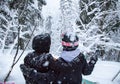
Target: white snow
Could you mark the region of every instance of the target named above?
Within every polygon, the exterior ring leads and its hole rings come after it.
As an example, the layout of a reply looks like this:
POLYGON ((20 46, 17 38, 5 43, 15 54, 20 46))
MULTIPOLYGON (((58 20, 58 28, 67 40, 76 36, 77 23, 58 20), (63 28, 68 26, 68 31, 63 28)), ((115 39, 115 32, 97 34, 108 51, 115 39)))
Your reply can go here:
POLYGON ((47 61, 42 65, 45 67, 49 66, 49 61, 47 61))
MULTIPOLYGON (((120 75, 116 78, 115 79, 113 82, 111 81, 113 78, 117 73, 120 69, 120 63, 107 61, 101 61, 99 60, 95 66, 94 70, 92 74, 88 76, 84 76, 84 78, 90 80, 90 81, 99 82, 101 84, 120 84, 120 75)), ((23 60, 27 53, 32 52, 29 50, 30 51, 26 50, 19 62, 15 66, 9 78, 9 81, 6 82, 10 83, 21 84, 25 84, 25 81, 21 71, 20 70, 19 66, 22 62, 23 64, 23 60)), ((4 52, 4 56, 1 56, 0 59, 1 57, 0 62, 0 83, 3 83, 3 80, 5 76, 8 72, 10 68, 10 66, 12 62, 15 52, 15 50, 11 55, 7 56, 6 57, 4 52)), ((21 52, 22 51, 19 51, 19 55, 21 52)), ((47 64, 48 63, 44 64, 47 65, 47 64)))
POLYGON ((43 11, 41 12, 45 15, 43 16, 50 16, 48 15, 55 16, 56 16, 57 11, 58 13, 59 7, 59 1, 61 0, 46 0, 47 4, 46 6, 43 6, 43 11))
POLYGON ((32 4, 33 7, 37 9, 38 9, 38 0, 33 0, 34 2, 34 4, 32 4))
MULTIPOLYGON (((15 53, 15 51, 12 51, 12 54, 8 55, 7 54, 7 50, 5 50, 3 54, 0 55, 0 84, 3 83, 5 77, 9 70, 13 60, 15 53)), ((29 50, 30 51, 26 51, 23 55, 19 62, 17 63, 12 71, 8 80, 7 83, 11 84, 15 83, 13 84, 25 84, 25 81, 21 71, 20 70, 19 65, 23 63, 23 60, 27 53, 31 51, 29 50)), ((19 51, 18 57, 20 55, 22 51, 19 51)))
POLYGON ((91 75, 87 76, 84 76, 82 77, 93 82, 97 82, 101 84, 120 84, 120 76, 118 76, 119 78, 118 80, 116 77, 114 81, 113 79, 115 76, 120 70, 120 63, 116 62, 106 61, 101 61, 99 60, 95 66, 95 67, 91 75))

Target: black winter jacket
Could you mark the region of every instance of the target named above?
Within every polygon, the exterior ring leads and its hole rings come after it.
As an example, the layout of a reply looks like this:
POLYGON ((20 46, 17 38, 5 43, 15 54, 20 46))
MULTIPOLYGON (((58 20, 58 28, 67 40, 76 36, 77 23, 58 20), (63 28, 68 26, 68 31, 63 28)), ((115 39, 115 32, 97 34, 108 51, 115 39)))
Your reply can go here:
POLYGON ((36 69, 38 73, 32 73, 34 74, 30 77, 25 79, 29 82, 34 82, 30 84, 51 84, 49 83, 56 84, 81 84, 82 78, 82 74, 87 75, 91 74, 92 71, 94 67, 94 64, 90 63, 92 62, 87 63, 85 59, 83 54, 81 53, 75 58, 70 62, 66 62, 64 59, 60 58, 59 59, 55 61, 53 57, 49 54, 45 55, 47 54, 42 54, 41 56, 37 56, 37 54, 33 53, 31 53, 26 56, 24 61, 26 66, 30 66, 28 67, 36 69), (42 74, 38 72, 47 73, 44 76, 44 78, 40 79, 43 74, 42 74), (49 63, 48 66, 43 66, 45 62, 48 62, 49 63), (46 80, 43 80, 44 79, 46 80))
MULTIPOLYGON (((28 68, 33 68, 37 71, 31 71, 31 75, 29 77, 25 75, 24 75, 26 82, 26 84, 48 84, 52 81, 54 81, 53 78, 54 80, 56 76, 55 75, 54 71, 53 71, 47 67, 42 66, 42 63, 46 62, 43 60, 45 60, 44 55, 45 57, 45 53, 43 54, 38 53, 34 52, 30 53, 24 58, 24 65, 28 68), (51 77, 49 79, 46 77, 51 77)), ((26 73, 28 73, 27 71, 26 73)))
MULTIPOLYGON (((91 74, 92 70, 93 72, 94 64, 90 63, 92 62, 87 63, 85 57, 84 59, 84 55, 81 53, 80 52, 79 56, 78 56, 71 61, 72 65, 72 68, 67 70, 68 71, 59 71, 59 69, 56 68, 56 70, 60 72, 59 73, 59 74, 55 82, 55 84, 60 84, 58 83, 63 84, 81 84, 82 80, 82 73, 83 75, 87 75, 91 74)), ((67 61, 63 60, 65 59, 60 58, 59 57, 59 61, 61 64, 67 61)))
POLYGON ((24 61, 24 65, 28 67, 26 68, 33 68, 37 71, 31 71, 31 74, 29 72, 25 72, 30 74, 27 75, 30 75, 29 77, 25 75, 24 75, 26 82, 26 84, 50 84, 54 82, 57 77, 58 73, 58 71, 56 71, 57 69, 63 71, 64 71, 71 68, 73 66, 69 63, 64 63, 60 64, 62 63, 58 61, 55 61, 53 57, 52 58, 51 54, 42 53, 44 54, 42 54, 34 52, 33 53, 29 53, 25 58, 24 61))

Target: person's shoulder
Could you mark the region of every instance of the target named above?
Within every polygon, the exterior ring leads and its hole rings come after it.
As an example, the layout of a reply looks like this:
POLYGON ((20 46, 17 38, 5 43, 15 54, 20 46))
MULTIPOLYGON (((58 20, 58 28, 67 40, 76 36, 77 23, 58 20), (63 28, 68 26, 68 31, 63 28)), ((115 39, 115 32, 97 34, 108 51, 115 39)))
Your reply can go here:
POLYGON ((45 54, 49 57, 49 59, 56 61, 59 59, 55 57, 50 53, 45 54))
POLYGON ((41 58, 42 56, 47 57, 52 57, 52 54, 48 53, 44 53, 40 54, 41 58))
POLYGON ((68 63, 66 60, 61 57, 60 57, 56 60, 62 63, 68 63))
POLYGON ((49 59, 47 60, 52 59, 54 59, 51 53, 44 53, 39 56, 44 58, 45 59, 49 59))
POLYGON ((34 56, 36 54, 33 52, 29 52, 25 57, 25 58, 28 57, 34 56))
POLYGON ((26 55, 33 55, 34 53, 35 52, 30 52, 26 55))
POLYGON ((30 52, 26 55, 30 55, 34 54, 34 52, 30 52))
POLYGON ((81 58, 85 58, 85 56, 81 51, 78 57, 81 58))
POLYGON ((83 56, 85 55, 81 52, 80 51, 79 56, 83 56))

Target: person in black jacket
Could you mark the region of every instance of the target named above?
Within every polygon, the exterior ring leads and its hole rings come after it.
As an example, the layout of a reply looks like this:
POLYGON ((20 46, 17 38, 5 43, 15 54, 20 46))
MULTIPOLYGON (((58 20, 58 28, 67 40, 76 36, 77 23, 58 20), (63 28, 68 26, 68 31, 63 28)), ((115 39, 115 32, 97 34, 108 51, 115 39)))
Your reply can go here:
POLYGON ((40 34, 40 35, 38 35, 33 38, 32 47, 34 51, 30 53, 28 53, 28 55, 24 58, 24 64, 22 64, 20 65, 21 70, 23 72, 24 77, 26 81, 26 84, 49 84, 49 83, 52 83, 56 78, 57 77, 57 72, 54 72, 55 67, 57 66, 57 69, 61 70, 60 69, 64 71, 64 70, 67 70, 65 68, 69 69, 71 67, 71 64, 68 63, 63 63, 63 65, 60 66, 60 64, 59 67, 57 65, 59 64, 58 62, 55 62, 56 59, 51 56, 49 53, 50 45, 51 45, 51 38, 50 38, 50 35, 48 33, 45 33, 45 34, 40 34), (52 67, 51 68, 49 67, 49 62, 51 62, 50 64, 53 64, 53 65, 51 65, 52 67), (54 62, 55 62, 56 66, 54 65, 54 62), (64 67, 63 65, 65 65, 64 67), (67 66, 66 66, 67 65, 67 66), (53 68, 52 68, 53 67, 53 68))
MULTIPOLYGON (((51 54, 41 54, 43 55, 36 57, 34 60, 32 59, 27 62, 31 63, 32 67, 27 67, 23 65, 21 66, 22 72, 26 75, 30 74, 29 78, 33 78, 31 79, 38 82, 39 83, 32 83, 35 84, 81 84, 82 78, 82 74, 87 75, 91 74, 92 71, 97 60, 97 59, 92 57, 89 63, 86 62, 86 59, 85 59, 83 54, 81 53, 80 52, 78 48, 77 50, 78 44, 78 38, 75 34, 71 33, 65 33, 64 35, 63 33, 62 44, 63 48, 63 52, 62 52, 60 57, 59 58, 55 60, 52 56, 51 54), (40 80, 40 78, 47 80, 47 82, 46 83, 42 83, 40 80), (35 71, 36 70, 38 71, 35 71)), ((30 58, 25 58, 27 59, 31 58, 29 57, 30 58)))
POLYGON ((72 64, 72 68, 67 71, 60 71, 60 70, 56 68, 57 71, 59 71, 59 75, 58 75, 56 80, 55 83, 56 84, 81 84, 82 82, 82 74, 85 75, 90 75, 93 70, 95 64, 97 60, 96 55, 95 57, 91 57, 90 60, 90 61, 88 64, 87 62, 84 55, 82 54, 78 48, 79 40, 78 36, 75 33, 71 32, 67 32, 63 34, 62 35, 62 41, 63 51, 62 51, 59 59, 57 60, 60 62, 62 63, 60 64, 67 62, 65 63, 70 63, 72 64))
MULTIPOLYGON (((52 71, 48 70, 48 69, 47 67, 43 68, 42 67, 41 65, 39 68, 38 68, 33 65, 36 63, 32 62, 32 61, 36 59, 37 57, 41 57, 40 61, 41 59, 42 61, 42 57, 46 54, 50 52, 49 51, 51 43, 51 39, 49 34, 47 33, 44 34, 41 34, 34 37, 32 43, 32 47, 34 51, 30 53, 28 53, 28 54, 24 59, 24 65, 22 64, 20 65, 20 69, 21 68, 22 72, 26 72, 27 73, 23 73, 24 77, 26 81, 26 84, 38 84, 39 81, 40 83, 41 84, 46 84, 48 83, 46 76, 47 78, 47 74, 43 74, 46 72, 49 73, 49 71, 51 76, 53 73, 52 71), (38 73, 42 76, 37 75, 32 75, 32 73, 36 73, 36 72, 40 72, 42 73, 38 73), (24 70, 26 69, 22 69, 23 68, 25 67, 30 69, 24 70), (33 76, 35 80, 33 80, 32 76, 33 76), (37 79, 35 78, 38 76, 39 76, 37 79), (27 72, 31 72, 31 74, 29 73, 27 72)), ((52 77, 56 77, 54 76, 51 77, 52 80, 52 77)))

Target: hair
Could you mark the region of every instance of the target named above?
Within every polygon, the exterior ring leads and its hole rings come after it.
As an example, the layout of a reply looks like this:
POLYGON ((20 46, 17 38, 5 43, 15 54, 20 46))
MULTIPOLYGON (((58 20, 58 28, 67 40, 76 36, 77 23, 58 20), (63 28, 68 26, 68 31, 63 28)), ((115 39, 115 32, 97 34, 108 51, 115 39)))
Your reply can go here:
POLYGON ((51 38, 49 34, 47 33, 43 34, 41 34, 34 37, 32 43, 32 47, 36 52, 41 53, 48 53, 50 49, 51 42, 51 38))

